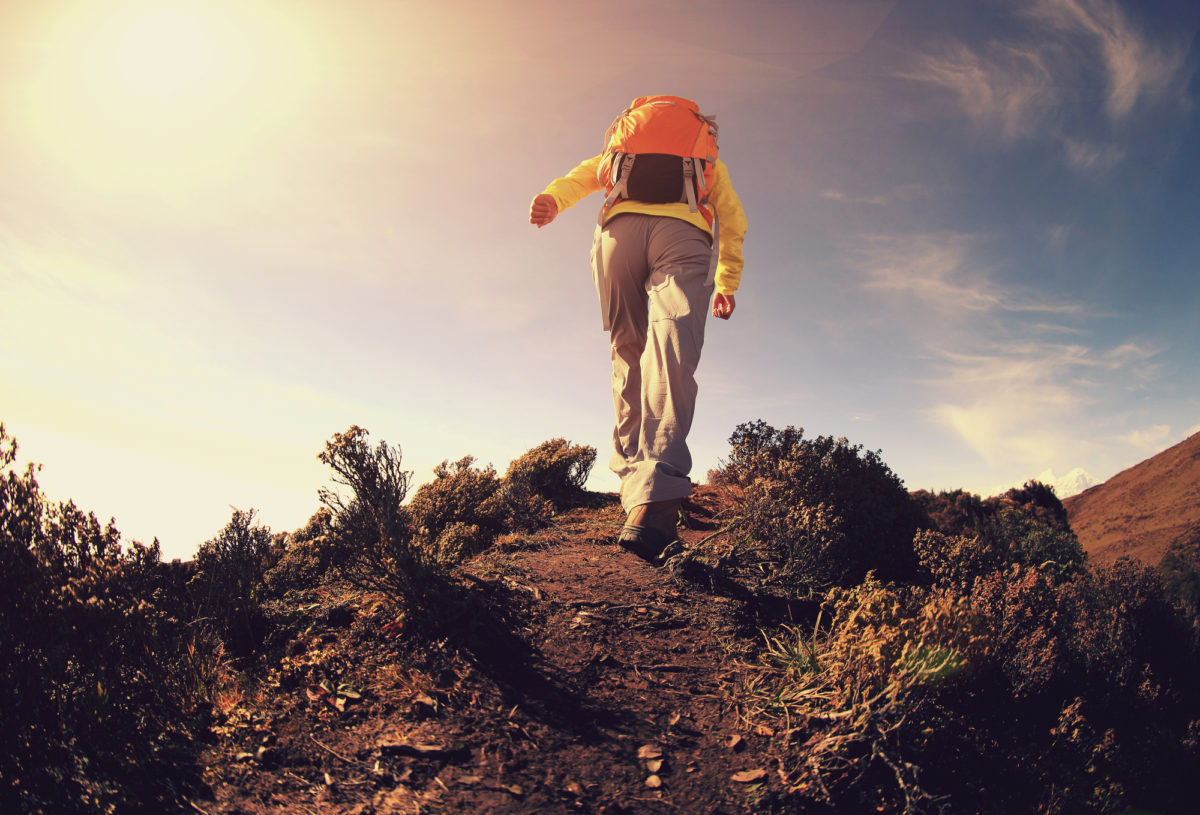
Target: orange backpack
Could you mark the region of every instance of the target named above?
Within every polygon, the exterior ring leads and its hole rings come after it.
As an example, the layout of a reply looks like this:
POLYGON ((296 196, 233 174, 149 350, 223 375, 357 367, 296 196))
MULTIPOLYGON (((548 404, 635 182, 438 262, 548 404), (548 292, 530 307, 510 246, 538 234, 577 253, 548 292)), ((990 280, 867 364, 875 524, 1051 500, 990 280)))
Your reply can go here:
POLYGON ((692 212, 699 210, 711 227, 714 215, 707 194, 713 182, 718 151, 716 117, 702 115, 695 103, 682 97, 660 95, 637 98, 608 128, 598 176, 607 193, 600 216, 602 222, 608 209, 619 200, 634 200, 651 203, 687 202, 692 212))

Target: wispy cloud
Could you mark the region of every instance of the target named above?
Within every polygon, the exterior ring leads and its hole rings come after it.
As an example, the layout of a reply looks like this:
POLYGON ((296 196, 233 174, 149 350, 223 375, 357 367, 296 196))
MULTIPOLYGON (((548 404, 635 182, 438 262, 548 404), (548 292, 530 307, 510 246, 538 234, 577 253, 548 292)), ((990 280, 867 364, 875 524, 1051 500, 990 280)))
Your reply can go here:
POLYGON ((956 233, 940 233, 911 236, 864 236, 858 250, 858 266, 866 276, 865 289, 896 292, 913 296, 939 312, 1011 312, 1078 313, 1082 308, 1077 304, 1048 302, 1011 286, 1005 287, 996 283, 986 269, 978 268, 972 260, 972 250, 977 240, 973 236, 956 233))
POLYGON ((1139 453, 1152 454, 1162 451, 1170 439, 1171 429, 1169 425, 1155 425, 1149 428, 1138 429, 1119 437, 1119 441, 1134 447, 1139 453))
MULTIPOLYGON (((1029 472, 1071 458, 1070 450, 1076 446, 1081 415, 1114 383, 1131 376, 1135 360, 1122 354, 1096 353, 1086 346, 1031 343, 986 345, 973 353, 943 352, 938 365, 939 375, 927 385, 945 398, 929 409, 930 418, 950 429, 991 465, 1019 463, 1029 472)), ((1155 446, 1170 428, 1156 428, 1152 432, 1136 431, 1122 440, 1145 449, 1155 446)))
POLYGON ((1155 359, 1162 348, 1140 339, 1098 347, 1089 340, 1088 322, 1102 316, 1082 303, 1051 299, 1043 293, 1004 281, 1003 268, 989 261, 985 239, 959 232, 909 236, 869 236, 856 253, 864 290, 890 296, 895 329, 918 341, 928 374, 917 385, 926 416, 973 450, 986 463, 997 470, 1029 474, 1076 460, 1088 443, 1087 415, 1108 394, 1139 386, 1156 374, 1155 359))
POLYGON ((1173 88, 1185 65, 1186 43, 1156 44, 1134 26, 1113 0, 1035 0, 1029 12, 1032 17, 1060 33, 1084 39, 1098 49, 1106 74, 1106 112, 1114 119, 1126 118, 1144 96, 1165 93, 1173 88))
POLYGON ((1068 164, 1074 168, 1085 171, 1107 171, 1119 163, 1124 156, 1124 151, 1114 145, 1105 145, 1097 144, 1064 136, 1062 140, 1064 151, 1068 164))
POLYGON ((864 204, 874 206, 884 206, 895 203, 908 201, 929 195, 929 190, 923 185, 916 182, 899 186, 884 193, 869 195, 857 195, 830 188, 823 189, 819 193, 822 198, 845 204, 864 204))
POLYGON ((853 196, 834 189, 825 189, 820 191, 821 197, 842 203, 857 204, 866 204, 878 206, 884 205, 888 203, 888 199, 885 195, 863 196, 853 196))
POLYGON ((1103 113, 1114 122, 1126 120, 1145 101, 1185 103, 1188 43, 1184 39, 1159 43, 1137 28, 1114 0, 1030 0, 1020 13, 1034 24, 1026 34, 973 46, 952 39, 932 46, 898 75, 952 92, 963 112, 981 133, 990 135, 1004 145, 1038 136, 1060 142, 1067 165, 1082 172, 1103 173, 1123 159, 1124 151, 1112 144, 1100 144, 1074 136, 1063 112, 1071 103, 1087 104, 1087 95, 1080 96, 1078 89, 1101 86, 1103 113))
POLYGON ((943 88, 953 93, 966 114, 981 130, 998 134, 1005 142, 1011 142, 1029 134, 1039 123, 1045 113, 1056 101, 1053 76, 1036 50, 1006 45, 990 45, 981 53, 960 42, 949 42, 921 56, 914 67, 899 73, 904 78, 926 82, 943 88))

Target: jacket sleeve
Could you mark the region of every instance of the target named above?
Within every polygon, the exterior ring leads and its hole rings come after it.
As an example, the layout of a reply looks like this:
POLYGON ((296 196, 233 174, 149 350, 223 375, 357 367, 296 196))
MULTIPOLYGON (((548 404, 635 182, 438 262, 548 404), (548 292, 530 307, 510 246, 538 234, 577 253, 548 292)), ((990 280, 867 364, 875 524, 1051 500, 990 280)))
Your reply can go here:
POLYGON ((716 210, 719 221, 719 254, 716 275, 716 291, 727 295, 735 293, 739 285, 744 264, 742 248, 747 228, 747 220, 740 200, 731 183, 726 166, 719 158, 716 164, 713 184, 708 196, 716 210))
POLYGON ((542 192, 553 196, 560 212, 573 206, 588 195, 602 189, 597 173, 602 157, 598 155, 580 163, 565 176, 554 180, 542 192))

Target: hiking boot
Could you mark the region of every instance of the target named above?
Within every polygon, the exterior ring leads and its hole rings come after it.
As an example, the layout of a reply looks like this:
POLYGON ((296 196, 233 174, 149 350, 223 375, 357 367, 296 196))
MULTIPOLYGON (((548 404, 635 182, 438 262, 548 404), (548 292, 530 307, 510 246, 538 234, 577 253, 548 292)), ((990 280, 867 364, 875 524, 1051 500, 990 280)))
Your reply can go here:
POLYGON ((661 565, 667 553, 675 554, 678 549, 677 526, 682 498, 639 505, 631 510, 618 538, 618 545, 654 565, 661 565))

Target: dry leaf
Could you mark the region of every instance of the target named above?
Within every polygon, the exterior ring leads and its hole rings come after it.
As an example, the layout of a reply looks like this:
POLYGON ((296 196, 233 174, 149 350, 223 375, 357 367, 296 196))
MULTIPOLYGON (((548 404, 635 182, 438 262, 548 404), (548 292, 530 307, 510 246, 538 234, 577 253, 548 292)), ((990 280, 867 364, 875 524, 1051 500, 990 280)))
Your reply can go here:
POLYGON ((768 736, 775 736, 775 730, 768 726, 760 724, 755 727, 755 733, 759 735, 768 736))
POLYGON ((662 758, 663 754, 661 747, 654 744, 647 744, 638 749, 637 757, 642 760, 662 758))
POLYGON ((762 780, 767 777, 767 770, 760 768, 756 769, 748 770, 736 773, 731 776, 731 780, 738 783, 750 783, 762 780))

